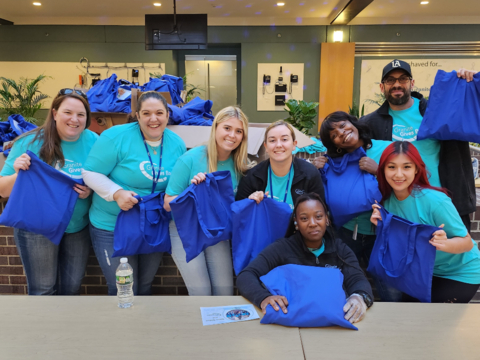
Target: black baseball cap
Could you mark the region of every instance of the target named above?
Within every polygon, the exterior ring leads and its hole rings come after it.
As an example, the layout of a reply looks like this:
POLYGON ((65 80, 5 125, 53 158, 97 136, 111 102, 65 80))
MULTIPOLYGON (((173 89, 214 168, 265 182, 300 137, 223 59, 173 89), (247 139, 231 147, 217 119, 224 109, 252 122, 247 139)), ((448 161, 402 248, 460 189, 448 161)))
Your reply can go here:
POLYGON ((388 74, 390 72, 394 70, 400 69, 405 71, 411 78, 412 76, 411 69, 410 65, 406 62, 401 60, 395 59, 394 60, 390 62, 383 68, 382 77, 381 81, 385 80, 384 79, 388 74))

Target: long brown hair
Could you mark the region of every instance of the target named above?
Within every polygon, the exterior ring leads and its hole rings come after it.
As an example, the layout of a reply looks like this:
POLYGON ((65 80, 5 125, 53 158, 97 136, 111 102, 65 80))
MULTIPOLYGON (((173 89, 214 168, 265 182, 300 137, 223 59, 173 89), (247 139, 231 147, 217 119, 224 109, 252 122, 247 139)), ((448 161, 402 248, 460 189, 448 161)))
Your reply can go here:
POLYGON ((56 128, 56 122, 53 115, 53 110, 57 111, 65 99, 70 98, 76 99, 82 102, 86 110, 86 123, 85 128, 89 128, 91 121, 91 113, 89 104, 87 100, 81 96, 73 92, 65 95, 58 94, 53 100, 47 116, 43 125, 21 136, 24 137, 31 134, 35 134, 35 136, 31 142, 32 143, 37 142, 42 143, 39 153, 39 158, 49 165, 54 166, 58 162, 61 168, 65 165, 65 160, 61 146, 61 139, 56 128))

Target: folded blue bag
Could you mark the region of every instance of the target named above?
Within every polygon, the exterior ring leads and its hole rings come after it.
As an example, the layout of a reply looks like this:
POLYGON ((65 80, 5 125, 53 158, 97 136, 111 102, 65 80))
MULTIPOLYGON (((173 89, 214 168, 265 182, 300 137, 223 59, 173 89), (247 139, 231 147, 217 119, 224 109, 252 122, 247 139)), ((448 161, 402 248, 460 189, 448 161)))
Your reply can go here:
POLYGON ((180 125, 210 126, 212 125, 214 117, 211 113, 211 109, 213 105, 212 100, 203 100, 198 97, 196 97, 180 108, 178 107, 169 105, 170 113, 170 117, 169 124, 180 125))
POLYGON ((116 96, 118 85, 117 80, 117 76, 118 75, 114 74, 106 79, 98 81, 87 93, 88 101, 92 112, 100 111, 96 108, 100 105, 104 103, 109 96, 113 94, 116 96))
POLYGON ((234 195, 230 171, 217 171, 217 172, 206 174, 206 180, 197 185, 193 184, 191 185, 170 203, 174 220, 181 240, 186 253, 186 259, 188 263, 199 255, 203 250, 220 242, 226 240, 231 239, 232 233, 232 215, 230 207, 234 200, 234 195))
POLYGON ((429 102, 417 135, 417 140, 431 138, 439 140, 460 140, 478 143, 480 142, 480 73, 474 74, 472 82, 467 82, 463 79, 457 77, 456 70, 448 73, 442 70, 438 70, 435 79, 434 84, 430 90, 429 102))
POLYGON ((370 211, 375 201, 380 202, 382 198, 375 176, 359 168, 359 160, 367 155, 361 146, 353 152, 338 158, 333 158, 327 157, 328 161, 320 171, 325 191, 325 198, 332 216, 335 227, 339 228, 349 221, 365 211, 370 211))
POLYGON ((171 245, 169 231, 169 222, 172 218, 171 213, 164 210, 164 193, 154 193, 147 196, 134 196, 140 201, 128 211, 121 211, 117 218, 114 233, 114 250, 113 257, 124 256, 130 256, 140 254, 148 254, 158 252, 166 252, 171 253, 171 245))
POLYGON ((430 303, 433 272, 436 252, 436 248, 429 243, 433 233, 441 228, 428 225, 417 224, 389 213, 382 206, 380 210, 383 221, 378 220, 377 237, 371 255, 367 271, 375 277, 381 279, 389 285, 423 302, 430 303))
POLYGON ((18 114, 14 114, 9 116, 7 121, 0 122, 0 151, 4 152, 4 155, 7 156, 11 149, 3 150, 3 146, 4 142, 12 141, 17 137, 33 129, 37 128, 37 126, 33 124, 26 121, 22 115, 18 114))
POLYGON ((277 201, 270 198, 264 198, 258 205, 254 200, 246 199, 235 202, 231 205, 232 215, 232 239, 231 237, 234 269, 237 275, 266 247, 278 239, 284 237, 292 212, 290 206, 286 203, 277 201))
POLYGON ((316 327, 339 326, 356 330, 359 329, 344 318, 343 308, 346 303, 346 297, 343 288, 343 273, 338 269, 290 264, 274 268, 260 279, 271 294, 285 296, 289 304, 285 315, 282 310, 276 311, 269 304, 266 309, 266 315, 261 319, 261 324, 276 324, 294 327, 316 327))
POLYGON ((27 149, 27 153, 31 158, 31 164, 28 171, 20 170, 6 206, 0 217, 0 225, 21 229, 45 236, 55 245, 59 245, 73 214, 74 208, 79 194, 72 189, 76 183, 84 185, 83 180, 77 181, 64 174, 43 162, 33 153, 27 149))

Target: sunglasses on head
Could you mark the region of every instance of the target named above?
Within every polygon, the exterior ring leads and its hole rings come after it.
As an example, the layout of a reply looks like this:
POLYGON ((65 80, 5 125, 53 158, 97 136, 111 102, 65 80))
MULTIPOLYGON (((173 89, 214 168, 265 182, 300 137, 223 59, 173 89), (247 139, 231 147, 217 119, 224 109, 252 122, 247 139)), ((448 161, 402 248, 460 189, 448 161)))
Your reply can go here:
POLYGON ((88 100, 86 94, 83 92, 79 90, 67 88, 63 88, 65 89, 61 89, 59 92, 60 95, 67 95, 75 93, 76 94, 82 97, 87 100, 88 100))

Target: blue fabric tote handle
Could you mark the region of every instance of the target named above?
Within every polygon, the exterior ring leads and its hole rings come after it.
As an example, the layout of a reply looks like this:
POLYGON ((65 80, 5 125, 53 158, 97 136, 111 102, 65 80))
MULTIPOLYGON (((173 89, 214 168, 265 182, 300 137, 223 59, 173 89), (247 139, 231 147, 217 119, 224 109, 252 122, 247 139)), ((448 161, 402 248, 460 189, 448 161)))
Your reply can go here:
POLYGON ((156 242, 152 242, 148 241, 145 230, 147 221, 153 225, 157 225, 163 217, 162 214, 162 208, 159 206, 154 208, 152 212, 152 208, 147 212, 146 208, 145 203, 142 198, 142 197, 138 195, 134 197, 139 200, 140 220, 140 227, 142 234, 143 240, 148 244, 152 246, 158 246, 163 242, 163 238, 158 237, 156 242))
MULTIPOLYGON (((392 269, 388 269, 384 261, 385 256, 389 253, 389 249, 388 242, 383 242, 380 247, 380 250, 378 254, 378 259, 380 264, 389 276, 395 278, 402 276, 405 272, 408 267, 412 262, 414 257, 416 242, 416 238, 415 234, 412 234, 412 227, 408 227, 408 232, 406 237, 408 242, 407 250, 405 254, 402 258, 398 263, 398 267, 392 269), (406 260, 403 266, 401 266, 405 258, 406 260)), ((389 214, 382 206, 380 210, 383 221, 382 234, 384 239, 388 237, 388 231, 393 215, 389 214)))
POLYGON ((200 226, 203 232, 207 238, 212 239, 221 235, 225 230, 228 226, 229 222, 229 217, 226 209, 223 203, 216 194, 218 194, 219 190, 217 182, 214 173, 207 173, 206 176, 206 189, 209 196, 210 202, 210 207, 212 211, 216 214, 218 219, 223 220, 220 226, 212 226, 208 224, 209 216, 203 217, 201 208, 198 203, 199 202, 195 202, 197 210, 198 220, 200 226))

